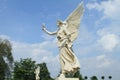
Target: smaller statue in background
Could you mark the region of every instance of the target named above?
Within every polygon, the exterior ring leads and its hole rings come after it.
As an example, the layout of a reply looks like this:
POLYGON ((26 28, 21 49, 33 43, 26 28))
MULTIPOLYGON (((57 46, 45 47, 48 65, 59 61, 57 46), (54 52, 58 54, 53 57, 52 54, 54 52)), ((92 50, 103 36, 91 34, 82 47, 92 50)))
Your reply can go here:
POLYGON ((35 72, 35 76, 36 80, 40 80, 39 73, 40 75, 40 67, 38 66, 35 70, 34 74, 35 72))

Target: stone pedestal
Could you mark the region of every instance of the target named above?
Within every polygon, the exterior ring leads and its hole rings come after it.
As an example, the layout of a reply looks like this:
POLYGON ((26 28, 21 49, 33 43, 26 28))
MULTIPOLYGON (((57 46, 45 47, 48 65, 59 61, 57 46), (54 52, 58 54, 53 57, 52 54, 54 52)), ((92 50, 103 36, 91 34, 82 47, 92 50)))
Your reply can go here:
POLYGON ((59 78, 59 77, 54 80, 79 80, 79 78, 59 78))

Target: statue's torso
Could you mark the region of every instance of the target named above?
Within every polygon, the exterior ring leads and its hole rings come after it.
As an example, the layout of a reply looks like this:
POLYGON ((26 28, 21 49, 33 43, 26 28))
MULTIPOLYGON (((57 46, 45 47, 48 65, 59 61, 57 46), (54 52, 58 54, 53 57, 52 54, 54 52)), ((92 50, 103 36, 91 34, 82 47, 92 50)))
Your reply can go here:
POLYGON ((64 28, 60 28, 62 29, 59 29, 57 33, 57 37, 58 41, 61 41, 66 38, 67 35, 64 28))

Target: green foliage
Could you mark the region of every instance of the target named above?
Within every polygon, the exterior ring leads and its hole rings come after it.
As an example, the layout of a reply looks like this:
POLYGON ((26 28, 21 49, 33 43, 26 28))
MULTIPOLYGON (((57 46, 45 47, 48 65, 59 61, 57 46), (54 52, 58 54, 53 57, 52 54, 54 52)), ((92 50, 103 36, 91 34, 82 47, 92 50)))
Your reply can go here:
POLYGON ((4 80, 5 78, 5 77, 9 79, 11 78, 11 72, 13 61, 14 61, 13 58, 11 51, 12 49, 10 42, 6 39, 0 39, 0 80, 4 80))
POLYGON ((111 80, 112 78, 112 76, 108 76, 109 79, 111 80))
POLYGON ((89 77, 85 76, 84 79, 87 80, 88 78, 89 77))
MULTIPOLYGON (((4 58, 0 58, 0 80, 4 80, 5 76, 5 68, 6 64, 4 60, 2 59, 4 58)), ((1 56, 0 55, 0 57, 1 57, 1 56)))
POLYGON ((97 80, 99 79, 95 76, 93 76, 89 79, 93 80, 97 80))
POLYGON ((54 80, 50 77, 50 73, 47 68, 46 63, 42 63, 37 65, 40 66, 40 72, 39 77, 40 75, 40 80, 54 80))
POLYGON ((34 76, 35 65, 35 61, 32 61, 31 58, 26 58, 28 59, 21 59, 19 63, 17 60, 14 64, 14 73, 13 71, 14 75, 14 80, 35 80, 35 76, 34 78, 35 74, 34 76))
POLYGON ((82 75, 81 73, 79 76, 79 80, 84 80, 83 76, 82 75))
POLYGON ((100 78, 104 80, 105 77, 104 76, 100 76, 102 77, 100 78))
POLYGON ((80 71, 77 71, 74 75, 73 77, 77 78, 80 77, 80 71))
POLYGON ((14 70, 13 75, 14 73, 13 77, 14 75, 14 80, 35 80, 35 73, 34 73, 36 68, 38 67, 36 66, 40 66, 40 75, 39 73, 40 80, 53 80, 50 76, 50 74, 47 68, 46 63, 36 64, 36 62, 31 60, 31 58, 26 58, 28 59, 20 59, 19 63, 17 60, 14 64, 14 70))
POLYGON ((77 71, 75 74, 69 73, 66 74, 66 77, 71 78, 79 78, 79 80, 84 80, 84 79, 80 73, 80 71, 77 71))

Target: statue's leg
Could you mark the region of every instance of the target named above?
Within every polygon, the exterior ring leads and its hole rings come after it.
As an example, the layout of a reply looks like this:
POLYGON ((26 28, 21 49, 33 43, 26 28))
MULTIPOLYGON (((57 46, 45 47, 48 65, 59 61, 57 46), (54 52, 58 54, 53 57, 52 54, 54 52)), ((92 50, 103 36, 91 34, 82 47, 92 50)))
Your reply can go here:
POLYGON ((61 67, 61 73, 59 77, 65 77, 65 73, 64 68, 65 63, 63 61, 60 57, 62 56, 60 55, 59 59, 61 67))

